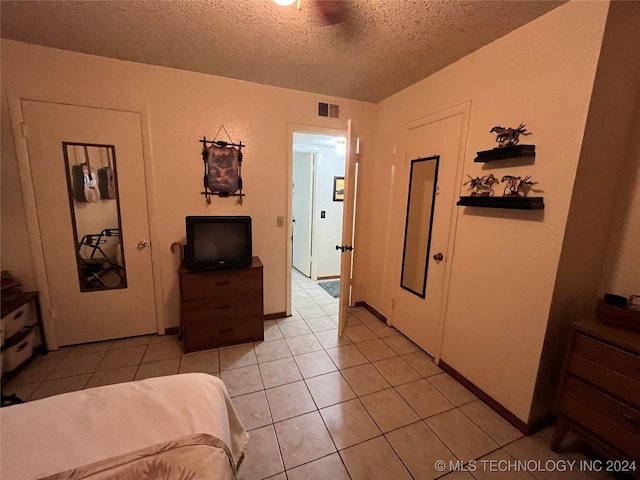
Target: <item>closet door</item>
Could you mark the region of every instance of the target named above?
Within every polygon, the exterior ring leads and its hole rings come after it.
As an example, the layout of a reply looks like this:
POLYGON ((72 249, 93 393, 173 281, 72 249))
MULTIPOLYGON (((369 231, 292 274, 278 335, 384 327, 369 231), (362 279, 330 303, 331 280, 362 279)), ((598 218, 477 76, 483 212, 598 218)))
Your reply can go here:
POLYGON ((392 308, 391 324, 435 358, 439 355, 445 303, 445 286, 447 267, 450 261, 449 242, 452 213, 460 186, 457 177, 458 166, 462 164, 464 151, 463 133, 465 129, 466 112, 441 115, 414 122, 406 128, 405 161, 397 170, 393 194, 398 200, 394 205, 392 232, 403 232, 390 238, 390 273, 389 290, 392 294, 392 308))
POLYGON ((21 104, 28 135, 27 142, 45 265, 53 321, 59 346, 153 333, 157 330, 152 271, 140 118, 137 113, 26 100, 21 104), (99 167, 111 165, 113 175, 110 196, 104 188, 101 196, 91 184, 100 180, 99 167), (73 177, 76 172, 86 180, 84 200, 73 177))

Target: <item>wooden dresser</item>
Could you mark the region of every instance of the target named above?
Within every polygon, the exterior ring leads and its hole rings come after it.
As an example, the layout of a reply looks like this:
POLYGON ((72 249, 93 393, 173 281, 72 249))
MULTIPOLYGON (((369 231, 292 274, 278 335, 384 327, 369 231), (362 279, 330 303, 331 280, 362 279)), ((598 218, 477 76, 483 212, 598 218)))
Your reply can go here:
MULTIPOLYGON (((557 404, 557 423, 551 446, 552 450, 557 451, 567 428, 577 433, 608 458, 626 460, 640 460, 640 333, 604 325, 595 319, 584 319, 573 324, 572 338, 557 404)), ((639 472, 629 472, 637 477, 639 472)), ((640 464, 635 466, 640 471, 640 464)))
POLYGON ((200 272, 192 272, 183 264, 178 271, 180 288, 180 324, 185 353, 200 350, 254 341, 264 340, 263 313, 263 265, 258 257, 253 257, 251 266, 246 268, 215 270, 200 272))

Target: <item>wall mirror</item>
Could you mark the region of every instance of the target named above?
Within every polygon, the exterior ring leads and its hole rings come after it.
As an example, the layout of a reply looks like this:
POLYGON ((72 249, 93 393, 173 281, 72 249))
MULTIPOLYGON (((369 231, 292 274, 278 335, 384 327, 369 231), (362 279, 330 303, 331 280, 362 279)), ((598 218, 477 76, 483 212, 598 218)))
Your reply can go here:
POLYGON ((403 254, 401 280, 401 287, 425 299, 429 254, 439 161, 439 155, 427 158, 416 159, 411 161, 403 254))
POLYGON ((63 142, 62 146, 66 170, 67 183, 80 292, 88 292, 123 288, 127 287, 126 272, 123 252, 121 246, 122 238, 118 192, 115 147, 111 145, 63 142))

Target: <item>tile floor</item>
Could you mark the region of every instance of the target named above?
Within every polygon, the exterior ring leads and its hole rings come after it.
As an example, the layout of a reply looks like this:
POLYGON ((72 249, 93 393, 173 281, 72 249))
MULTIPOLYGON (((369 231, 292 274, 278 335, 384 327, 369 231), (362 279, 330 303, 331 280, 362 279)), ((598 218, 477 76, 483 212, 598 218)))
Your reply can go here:
POLYGON ((245 459, 239 471, 239 479, 421 479, 444 478, 448 480, 494 479, 608 478, 602 475, 581 472, 523 471, 505 470, 506 461, 562 461, 584 459, 575 440, 568 439, 564 456, 553 453, 549 448, 551 428, 527 438, 433 363, 432 359, 396 330, 387 326, 361 307, 352 310, 343 338, 337 338, 337 301, 314 282, 294 271, 292 288, 293 316, 265 322, 265 341, 182 355, 176 336, 146 336, 63 348, 36 359, 7 385, 4 394, 15 393, 28 401, 75 390, 156 376, 198 371, 218 375, 225 383, 251 438, 245 459), (436 471, 436 461, 466 463, 465 471, 436 471))

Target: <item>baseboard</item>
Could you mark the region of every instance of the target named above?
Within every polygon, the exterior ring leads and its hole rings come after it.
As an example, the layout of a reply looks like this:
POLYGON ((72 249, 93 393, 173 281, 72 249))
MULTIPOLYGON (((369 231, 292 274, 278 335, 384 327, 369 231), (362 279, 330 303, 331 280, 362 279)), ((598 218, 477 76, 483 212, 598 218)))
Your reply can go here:
POLYGON ((175 335, 179 333, 179 327, 175 326, 177 327, 171 327, 165 328, 165 335, 175 335))
POLYGON ((322 276, 317 277, 317 281, 327 280, 336 279, 340 279, 340 275, 335 275, 331 276, 322 276))
POLYGON ((531 435, 544 426, 551 423, 542 423, 542 420, 532 423, 526 423, 517 417, 498 402, 474 384, 467 379, 444 361, 440 360, 438 364, 444 371, 469 390, 516 428, 526 435, 531 435))
POLYGON ((362 307, 364 308, 371 313, 376 317, 382 321, 386 323, 387 318, 372 307, 365 302, 363 301, 358 301, 354 303, 355 307, 362 307))

